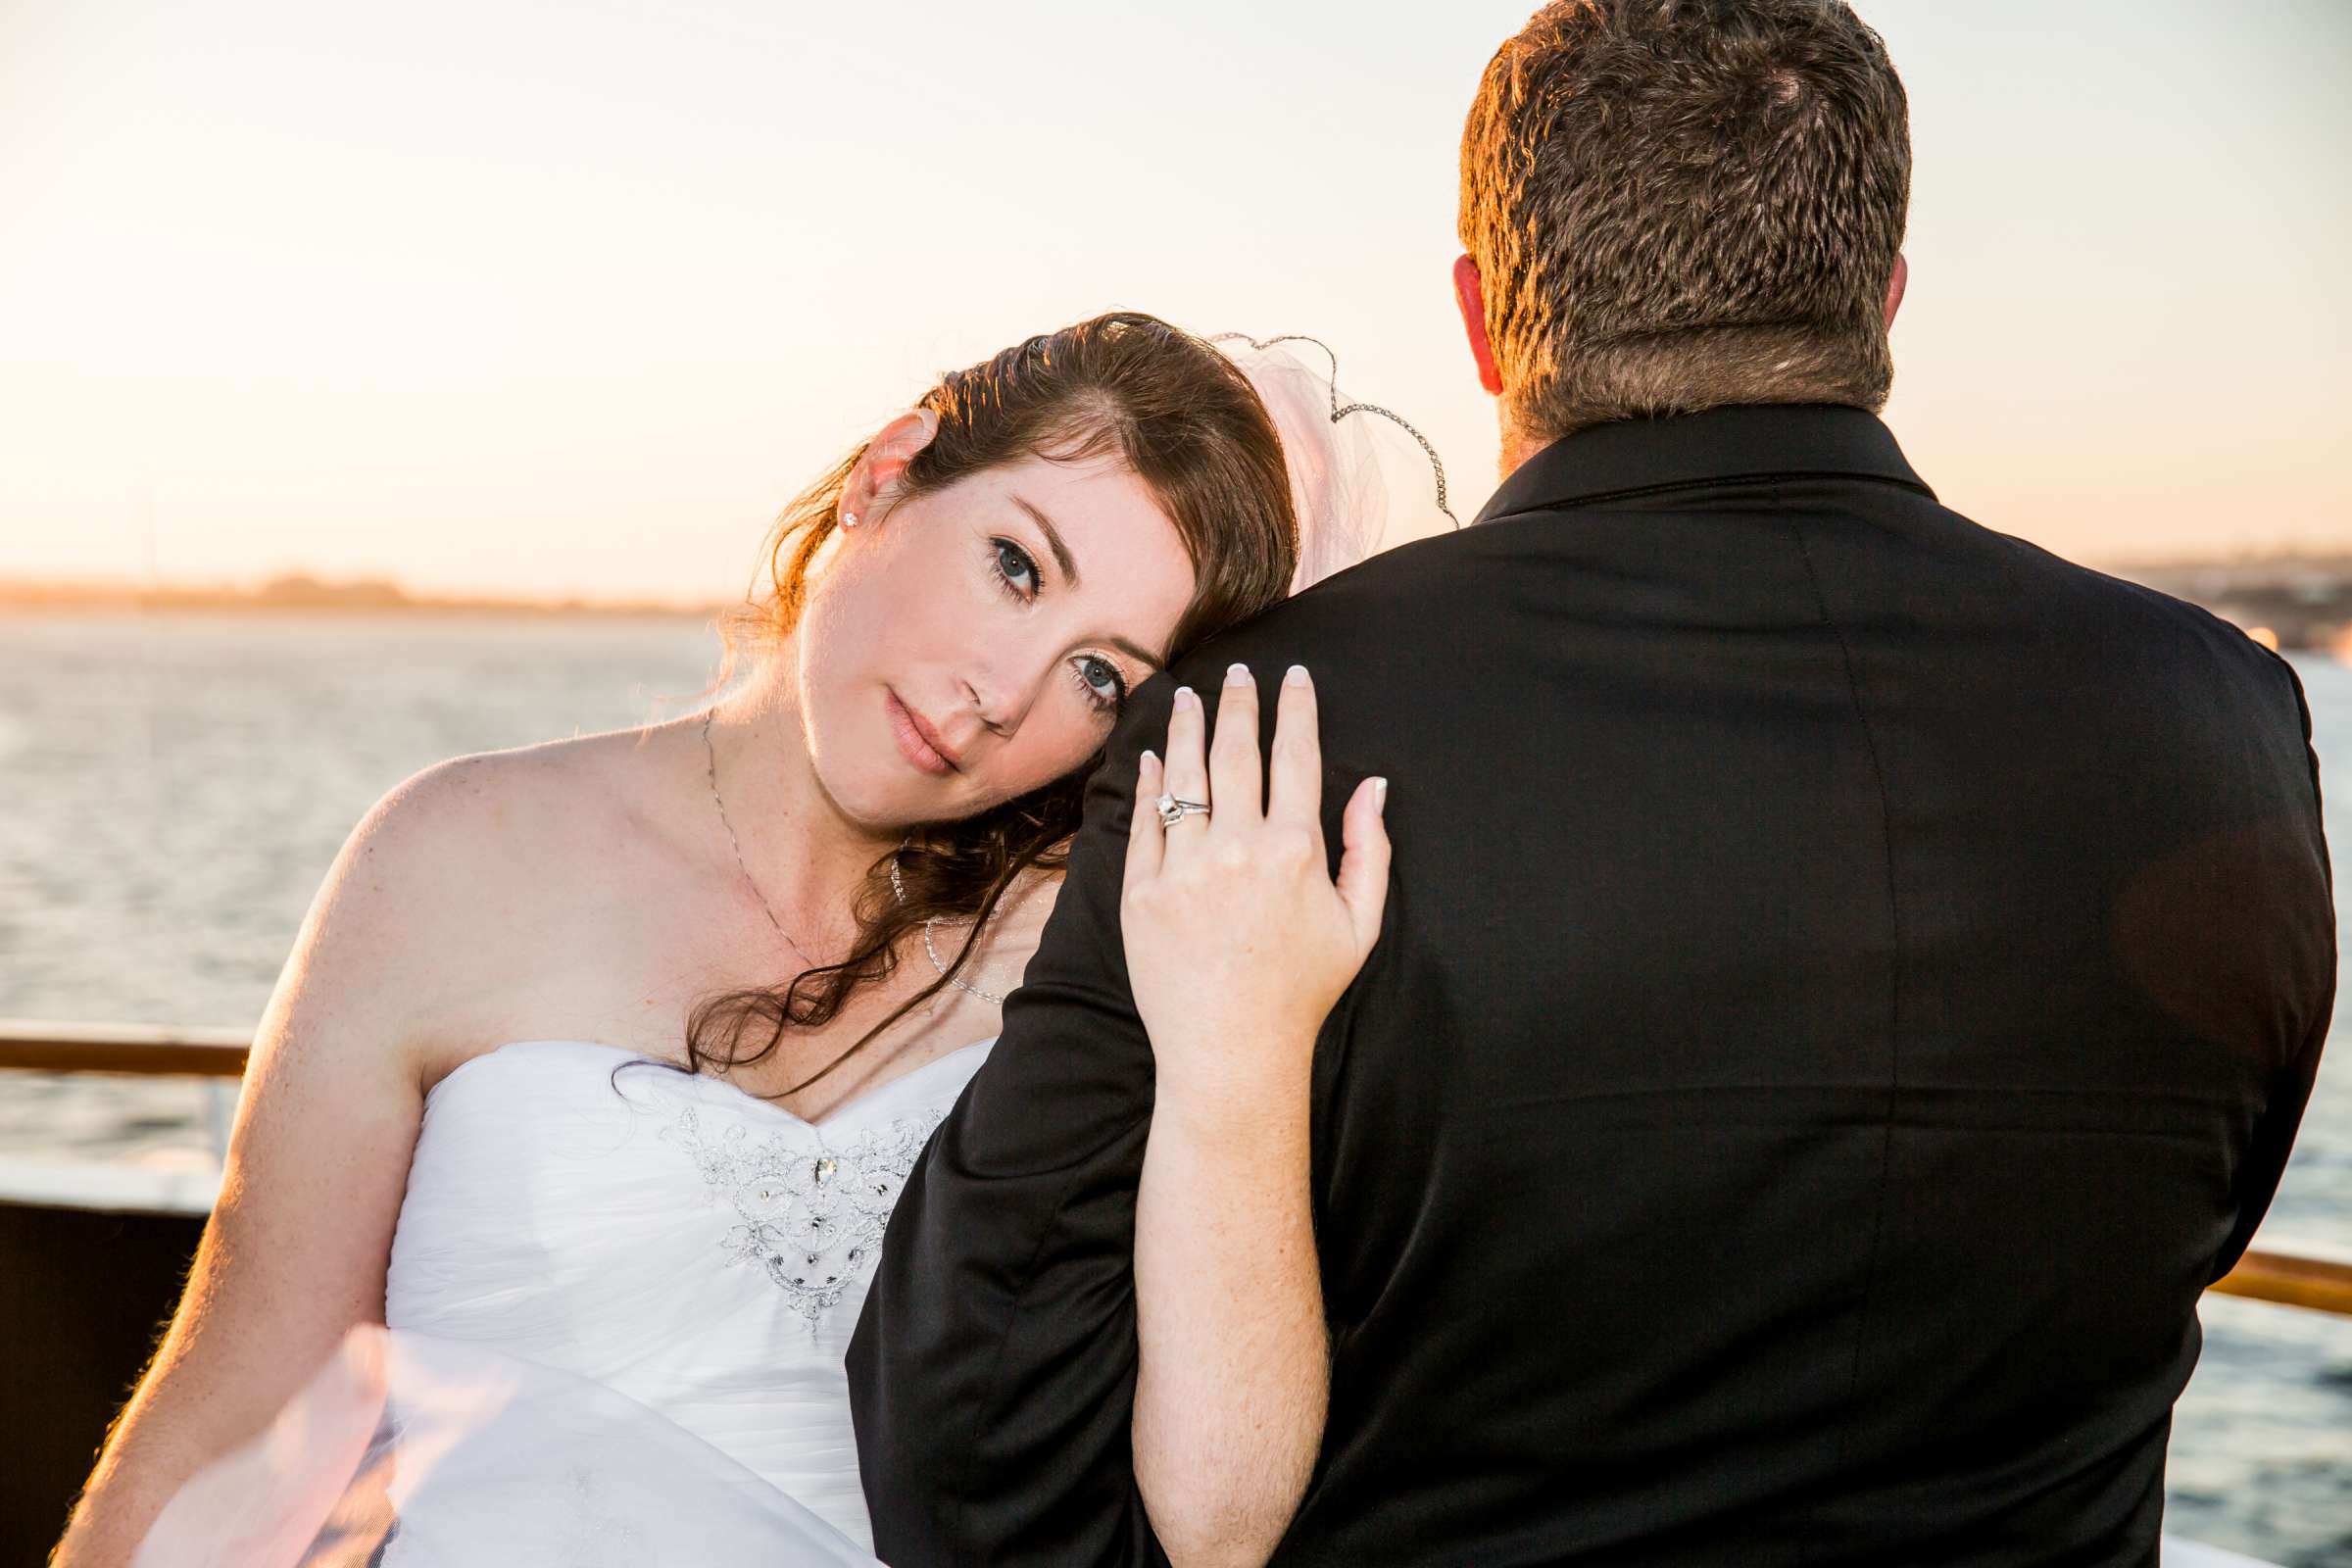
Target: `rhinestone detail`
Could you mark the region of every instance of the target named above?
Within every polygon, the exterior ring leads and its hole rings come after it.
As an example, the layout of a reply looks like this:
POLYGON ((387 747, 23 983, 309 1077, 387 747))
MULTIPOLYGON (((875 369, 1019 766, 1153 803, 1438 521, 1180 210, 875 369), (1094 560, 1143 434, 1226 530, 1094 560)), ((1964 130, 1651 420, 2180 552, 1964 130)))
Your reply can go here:
POLYGON ((736 1220, 718 1244, 737 1262, 760 1268, 814 1330, 854 1284, 868 1274, 900 1193, 924 1146, 948 1111, 940 1107, 898 1118, 834 1144, 811 1128, 760 1136, 739 1123, 712 1130, 694 1107, 681 1111, 660 1134, 692 1157, 714 1201, 730 1206, 736 1220))

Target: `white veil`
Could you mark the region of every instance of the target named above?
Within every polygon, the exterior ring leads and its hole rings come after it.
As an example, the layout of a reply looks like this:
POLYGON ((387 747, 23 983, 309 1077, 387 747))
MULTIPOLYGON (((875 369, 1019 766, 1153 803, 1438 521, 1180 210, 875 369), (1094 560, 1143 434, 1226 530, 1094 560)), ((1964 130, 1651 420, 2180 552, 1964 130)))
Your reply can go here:
POLYGON ((1338 360, 1327 344, 1305 334, 1285 334, 1262 340, 1231 332, 1208 337, 1245 372, 1272 416, 1284 447, 1299 532, 1299 560, 1291 589, 1295 592, 1393 546, 1461 526, 1449 507, 1443 463, 1424 434, 1392 410, 1348 398, 1337 385, 1338 360), (1329 366, 1328 372, 1282 347, 1287 344, 1311 345, 1329 366))

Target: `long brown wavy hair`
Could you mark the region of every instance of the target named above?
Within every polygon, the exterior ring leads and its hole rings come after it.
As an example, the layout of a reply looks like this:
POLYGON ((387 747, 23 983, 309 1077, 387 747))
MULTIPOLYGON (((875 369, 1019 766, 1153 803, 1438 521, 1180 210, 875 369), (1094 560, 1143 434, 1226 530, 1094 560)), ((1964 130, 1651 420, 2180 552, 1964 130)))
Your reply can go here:
MULTIPOLYGON (((1096 317, 1006 349, 984 363, 946 373, 918 402, 938 416, 938 433, 906 466, 893 503, 942 490, 981 471, 1032 456, 1073 465, 1115 455, 1148 486, 1183 540, 1196 575, 1195 591, 1173 633, 1170 657, 1268 608, 1285 596, 1298 560, 1298 525, 1278 432, 1246 376, 1216 348, 1147 314, 1119 312, 1096 317)), ((777 1097, 812 1086, 961 974, 1003 895, 1027 870, 1059 871, 1080 819, 1084 781, 1102 753, 1043 788, 962 820, 922 826, 871 868, 856 901, 857 940, 847 958, 801 972, 783 987, 730 990, 700 1003, 687 1021, 688 1068, 755 1063, 775 1052, 790 1032, 831 1022, 859 989, 894 974, 902 942, 933 920, 968 927, 946 970, 809 1076, 777 1097)), ((863 447, 839 462, 782 512, 767 544, 766 586, 726 620, 730 660, 747 647, 775 648, 800 624, 811 564, 839 525, 839 499, 863 447)))

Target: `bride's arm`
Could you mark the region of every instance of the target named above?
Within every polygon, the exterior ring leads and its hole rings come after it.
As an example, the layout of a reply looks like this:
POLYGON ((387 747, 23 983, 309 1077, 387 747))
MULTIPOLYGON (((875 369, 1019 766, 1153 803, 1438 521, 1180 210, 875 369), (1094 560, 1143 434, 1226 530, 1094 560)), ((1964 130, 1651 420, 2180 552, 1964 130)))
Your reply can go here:
POLYGON ((1252 680, 1237 665, 1221 694, 1216 736, 1203 768, 1201 705, 1187 695, 1175 705, 1164 766, 1147 755, 1141 770, 1120 920, 1137 1008, 1150 1034, 1157 1083, 1137 1201, 1135 1263, 1139 1358, 1132 1428, 1135 1477, 1153 1529, 1174 1565, 1263 1564, 1282 1537, 1302 1495, 1318 1451, 1328 1401, 1328 1348, 1310 1208, 1309 1115, 1313 1045, 1323 1021, 1377 939, 1389 863, 1378 781, 1365 781, 1342 819, 1346 853, 1334 887, 1320 825, 1320 768, 1311 687, 1299 671, 1282 687, 1266 809, 1260 811, 1258 697, 1252 680), (1213 812, 1164 827, 1145 804, 1163 792, 1212 803, 1213 812))
POLYGON ((205 1230, 184 1294, 155 1359, 116 1422, 53 1561, 60 1568, 108 1568, 126 1563, 167 1499, 206 1461, 258 1433, 358 1322, 381 1321, 389 1246, 420 1116, 420 1088, 404 1030, 436 926, 433 856, 418 840, 435 836, 429 773, 378 808, 348 842, 316 902, 261 1022, 239 1101, 220 1195, 205 1230))

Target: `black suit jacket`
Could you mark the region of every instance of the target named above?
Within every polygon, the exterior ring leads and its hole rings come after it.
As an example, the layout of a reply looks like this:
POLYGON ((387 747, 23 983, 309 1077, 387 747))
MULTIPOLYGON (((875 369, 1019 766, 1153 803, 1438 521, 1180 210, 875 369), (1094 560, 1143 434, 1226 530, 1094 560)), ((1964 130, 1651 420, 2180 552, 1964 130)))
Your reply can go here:
MULTIPOLYGON (((1878 419, 1849 408, 1755 407, 1597 427, 1553 444, 1509 477, 1473 528, 1378 556, 1196 653, 1176 671, 1213 701, 1225 663, 1309 664, 1318 682, 1332 811, 1363 773, 1388 775, 1395 877, 1381 945, 1321 1034, 1315 1065, 1314 1203, 1335 1363, 1325 1447, 1277 1564, 2153 1563, 2170 1411, 2198 1355, 2198 1293, 2235 1260, 2271 1199, 2309 1090, 2332 1004, 2334 929, 2307 713, 2289 665, 2201 610, 2074 565, 1940 508, 1878 419)), ((1152 1102, 1152 1059, 1125 982, 1117 906, 1137 750, 1161 739, 1173 681, 1140 691, 1095 781, 1062 896, 995 1049, 906 1188, 850 1358, 860 1456, 880 1554, 893 1565, 1143 1562, 1158 1557, 1131 1479, 1133 1199, 1152 1102)))

